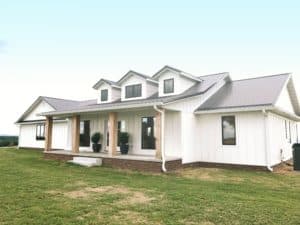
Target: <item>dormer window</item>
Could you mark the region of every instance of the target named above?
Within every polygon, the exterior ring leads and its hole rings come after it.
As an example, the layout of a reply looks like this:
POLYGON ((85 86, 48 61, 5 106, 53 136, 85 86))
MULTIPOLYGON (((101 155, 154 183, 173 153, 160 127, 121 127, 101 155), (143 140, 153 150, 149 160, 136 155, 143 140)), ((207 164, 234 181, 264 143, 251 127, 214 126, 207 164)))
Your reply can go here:
POLYGON ((142 84, 137 84, 133 85, 129 85, 125 87, 125 98, 132 98, 141 97, 142 95, 142 84))
POLYGON ((170 79, 165 79, 164 82, 164 94, 173 93, 174 93, 174 79, 172 78, 170 79))
POLYGON ((103 102, 108 100, 108 89, 105 89, 101 90, 101 102, 103 102))

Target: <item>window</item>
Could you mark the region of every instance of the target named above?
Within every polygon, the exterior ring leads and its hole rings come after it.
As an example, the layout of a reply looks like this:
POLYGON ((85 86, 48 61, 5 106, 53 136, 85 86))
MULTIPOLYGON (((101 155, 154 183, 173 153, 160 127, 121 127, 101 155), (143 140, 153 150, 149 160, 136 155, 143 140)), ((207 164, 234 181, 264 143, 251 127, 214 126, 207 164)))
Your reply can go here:
POLYGON ((155 145, 154 128, 154 117, 143 117, 142 120, 142 127, 141 131, 142 141, 142 149, 155 149, 155 145))
POLYGON ((125 87, 125 98, 128 98, 141 97, 142 87, 142 85, 141 84, 137 84, 135 85, 130 85, 125 87))
POLYGON ((173 93, 174 91, 174 79, 172 78, 173 79, 168 79, 164 80, 164 92, 165 94, 169 93, 173 93))
POLYGON ((120 145, 120 138, 119 140, 120 134, 121 132, 125 132, 125 122, 123 119, 122 121, 118 121, 118 139, 117 142, 119 147, 120 145))
POLYGON ((108 100, 108 89, 105 89, 101 90, 101 101, 103 102, 108 100))
POLYGON ((90 121, 86 120, 87 121, 80 121, 80 146, 85 147, 89 147, 90 145, 90 121))
POLYGON ((223 116, 222 119, 222 144, 225 145, 236 145, 236 129, 235 120, 235 116, 223 116))
POLYGON ((36 140, 45 140, 45 124, 37 124, 36 127, 36 140))

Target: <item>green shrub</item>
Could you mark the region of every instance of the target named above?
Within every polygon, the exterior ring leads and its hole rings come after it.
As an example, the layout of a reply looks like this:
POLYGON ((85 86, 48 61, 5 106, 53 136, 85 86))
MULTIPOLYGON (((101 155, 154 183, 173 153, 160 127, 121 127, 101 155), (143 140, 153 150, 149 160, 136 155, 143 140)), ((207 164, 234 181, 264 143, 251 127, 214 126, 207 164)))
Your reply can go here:
POLYGON ((119 140, 120 144, 127 144, 129 140, 129 133, 127 132, 120 132, 119 136, 119 140))
POLYGON ((96 132, 92 135, 91 139, 92 143, 96 144, 99 143, 99 142, 101 138, 101 133, 100 132, 96 132))

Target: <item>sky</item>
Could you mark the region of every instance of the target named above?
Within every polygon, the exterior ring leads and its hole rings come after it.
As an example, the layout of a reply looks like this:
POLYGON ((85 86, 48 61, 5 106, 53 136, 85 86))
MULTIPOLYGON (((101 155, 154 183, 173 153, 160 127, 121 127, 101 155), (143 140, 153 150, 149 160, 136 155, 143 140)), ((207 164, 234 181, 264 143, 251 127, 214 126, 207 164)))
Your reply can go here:
POLYGON ((300 1, 280 0, 223 1, 159 0, 144 1, 144 0, 111 1, 91 0, 74 1, 60 0, 42 1, 0 0, 0 101, 1 105, 0 118, 0 134, 18 134, 18 128, 13 124, 38 96, 48 96, 62 98, 83 100, 97 98, 92 86, 101 78, 117 80, 131 69, 151 76, 166 64, 195 75, 203 75, 221 72, 230 72, 232 80, 289 72, 292 72, 297 91, 300 92, 300 1))

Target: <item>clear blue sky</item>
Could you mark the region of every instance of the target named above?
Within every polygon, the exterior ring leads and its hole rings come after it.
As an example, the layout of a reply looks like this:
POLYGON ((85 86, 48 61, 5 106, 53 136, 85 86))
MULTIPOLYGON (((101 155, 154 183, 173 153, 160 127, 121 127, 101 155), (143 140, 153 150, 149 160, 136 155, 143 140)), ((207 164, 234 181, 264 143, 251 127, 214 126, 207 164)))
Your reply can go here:
POLYGON ((300 1, 265 1, 261 0, 243 1, 155 1, 92 1, 88 0, 80 1, 30 1, 2 0, 0 4, 0 103, 11 106, 1 111, 0 124, 0 133, 16 133, 17 131, 13 123, 22 112, 40 95, 79 99, 93 98, 95 93, 90 87, 101 77, 117 80, 130 69, 151 75, 164 65, 168 64, 196 75, 228 71, 234 79, 287 72, 293 72, 297 88, 299 88, 300 64, 300 1))

